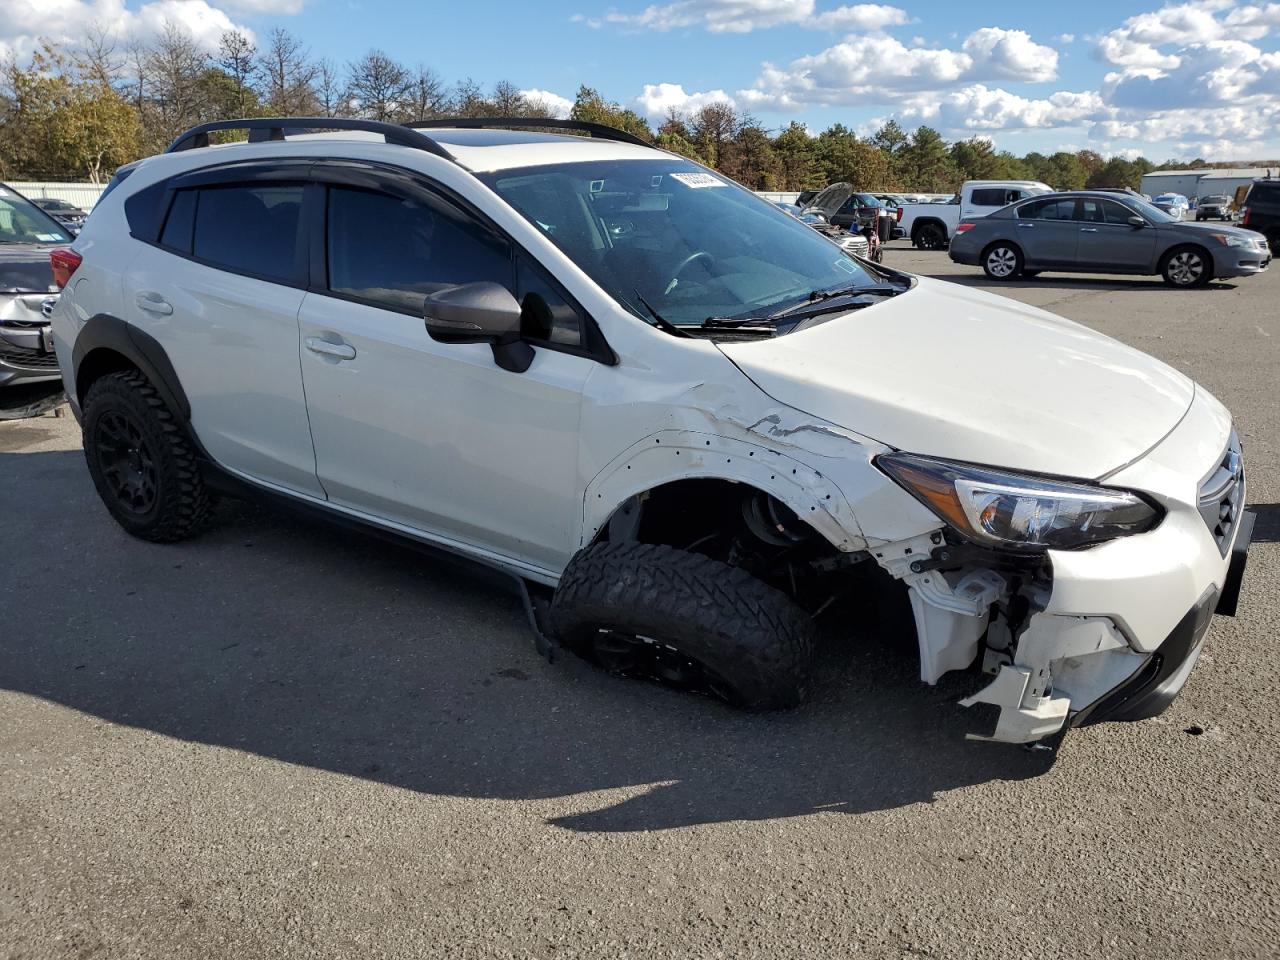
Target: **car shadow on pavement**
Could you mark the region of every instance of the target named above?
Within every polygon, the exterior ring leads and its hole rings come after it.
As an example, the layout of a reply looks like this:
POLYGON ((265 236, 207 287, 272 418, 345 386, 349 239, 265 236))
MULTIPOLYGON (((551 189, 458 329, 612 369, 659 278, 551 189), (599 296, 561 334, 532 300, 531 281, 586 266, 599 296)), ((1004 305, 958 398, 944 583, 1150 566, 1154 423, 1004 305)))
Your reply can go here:
MULTIPOLYGON (((1032 278, 1021 277, 1011 280, 994 280, 988 277, 977 267, 975 273, 958 274, 954 273, 922 274, 931 278, 967 286, 997 291, 1010 289, 1039 288, 1098 291, 1141 290, 1161 289, 1174 290, 1156 276, 1112 276, 1106 277, 1048 273, 1032 278)), ((1208 283, 1201 291, 1234 290, 1237 284, 1230 280, 1215 280, 1208 283)))
POLYGON ((1280 503, 1266 503, 1264 504, 1248 504, 1247 510, 1256 517, 1252 538, 1252 543, 1273 543, 1280 542, 1280 503))
POLYGON ((993 722, 953 703, 981 681, 971 676, 930 688, 918 682, 915 653, 883 638, 855 636, 824 651, 817 701, 795 711, 755 716, 647 683, 612 678, 567 654, 551 665, 535 654, 519 600, 506 590, 406 548, 252 505, 224 503, 219 525, 197 540, 165 547, 130 539, 110 520, 91 487, 79 451, 0 453, 0 472, 15 488, 41 491, 6 521, 1 547, 16 563, 0 588, 6 620, 0 636, 0 687, 45 699, 113 723, 435 795, 541 801, 538 815, 566 830, 651 831, 701 823, 799 816, 823 810, 855 814, 931 801, 941 793, 990 780, 1031 778, 1051 769, 1053 753, 964 740, 964 732, 993 722))

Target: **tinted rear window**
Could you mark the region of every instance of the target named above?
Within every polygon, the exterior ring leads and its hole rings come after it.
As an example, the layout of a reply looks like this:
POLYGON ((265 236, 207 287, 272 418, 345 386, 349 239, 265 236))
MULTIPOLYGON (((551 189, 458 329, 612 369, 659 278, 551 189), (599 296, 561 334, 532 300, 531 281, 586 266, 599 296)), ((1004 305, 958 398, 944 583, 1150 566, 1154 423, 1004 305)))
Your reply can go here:
POLYGON ((304 188, 301 184, 256 184, 205 188, 198 190, 192 253, 196 258, 217 267, 274 281, 291 282, 298 278, 298 228, 304 188))

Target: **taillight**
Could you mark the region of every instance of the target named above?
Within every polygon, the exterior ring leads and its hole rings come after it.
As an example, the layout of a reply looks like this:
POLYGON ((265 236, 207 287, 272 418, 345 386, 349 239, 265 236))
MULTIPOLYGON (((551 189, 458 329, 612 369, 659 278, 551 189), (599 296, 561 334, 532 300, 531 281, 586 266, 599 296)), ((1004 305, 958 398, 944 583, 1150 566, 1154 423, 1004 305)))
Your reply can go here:
POLYGON ((956 230, 955 229, 956 234, 961 234, 973 228, 974 224, 969 222, 962 222, 957 225, 956 230))
POLYGON ((1242 217, 1241 222, 1242 226, 1247 226, 1250 218, 1250 208, 1246 206, 1242 208, 1242 217))
POLYGON ((82 262, 82 256, 68 248, 59 248, 50 251, 50 258, 54 282, 59 290, 63 289, 69 281, 82 262))

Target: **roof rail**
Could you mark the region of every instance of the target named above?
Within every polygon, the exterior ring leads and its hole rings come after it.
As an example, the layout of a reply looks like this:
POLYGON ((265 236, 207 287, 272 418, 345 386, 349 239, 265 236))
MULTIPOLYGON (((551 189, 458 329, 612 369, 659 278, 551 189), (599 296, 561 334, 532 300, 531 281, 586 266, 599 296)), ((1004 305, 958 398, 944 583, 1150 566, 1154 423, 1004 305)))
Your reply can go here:
POLYGON ((413 130, 447 128, 473 129, 510 128, 563 129, 584 132, 595 138, 615 141, 648 147, 652 144, 630 133, 604 124, 586 121, 536 117, 483 117, 479 118, 468 117, 464 118, 450 118, 411 122, 403 125, 413 130))
POLYGON ((249 142, 278 141, 284 139, 285 131, 328 130, 354 130, 382 134, 387 142, 422 150, 451 161, 455 159, 447 150, 430 137, 404 125, 378 121, 347 118, 291 117, 287 118, 249 118, 209 122, 196 126, 179 135, 166 149, 166 153, 209 146, 209 133, 222 130, 249 130, 249 142))

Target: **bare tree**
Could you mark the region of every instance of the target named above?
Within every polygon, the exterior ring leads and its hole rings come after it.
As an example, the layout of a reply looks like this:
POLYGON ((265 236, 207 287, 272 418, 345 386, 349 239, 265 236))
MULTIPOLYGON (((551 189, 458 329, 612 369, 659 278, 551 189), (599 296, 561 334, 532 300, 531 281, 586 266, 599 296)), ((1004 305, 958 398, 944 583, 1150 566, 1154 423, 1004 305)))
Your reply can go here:
POLYGON ((119 90, 126 67, 126 56, 118 50, 117 39, 101 21, 94 20, 89 23, 81 40, 72 51, 72 59, 81 78, 96 84, 105 89, 119 90))
POLYGON ((287 31, 276 27, 269 33, 267 46, 260 58, 260 66, 264 79, 264 98, 267 111, 276 116, 306 115, 318 111, 317 99, 312 86, 317 76, 318 66, 309 59, 309 50, 303 46, 302 42, 287 31))
POLYGON ((348 65, 347 98, 360 116, 381 121, 396 121, 404 118, 412 107, 413 78, 405 67, 379 50, 371 50, 360 59, 348 65))
POLYGON ((158 148, 184 130, 204 119, 208 104, 201 79, 210 64, 208 56, 199 48, 190 34, 179 25, 167 20, 160 34, 146 50, 143 74, 149 79, 150 89, 144 98, 140 82, 138 97, 141 104, 144 134, 152 146, 158 148))
POLYGON ((450 115, 451 111, 450 100, 446 86, 440 76, 428 67, 419 65, 411 84, 411 109, 412 119, 432 119, 450 115))
POLYGON ((313 87, 321 114, 326 117, 344 116, 348 113, 343 85, 337 68, 332 60, 326 58, 316 63, 316 75, 313 87))
POLYGON ((462 117, 484 117, 497 115, 493 104, 476 81, 469 77, 457 83, 454 90, 453 101, 456 114, 462 117))
POLYGON ((228 30, 220 36, 217 64, 232 83, 232 112, 238 117, 245 117, 256 111, 258 97, 254 91, 259 74, 256 47, 247 36, 236 30, 228 30))

